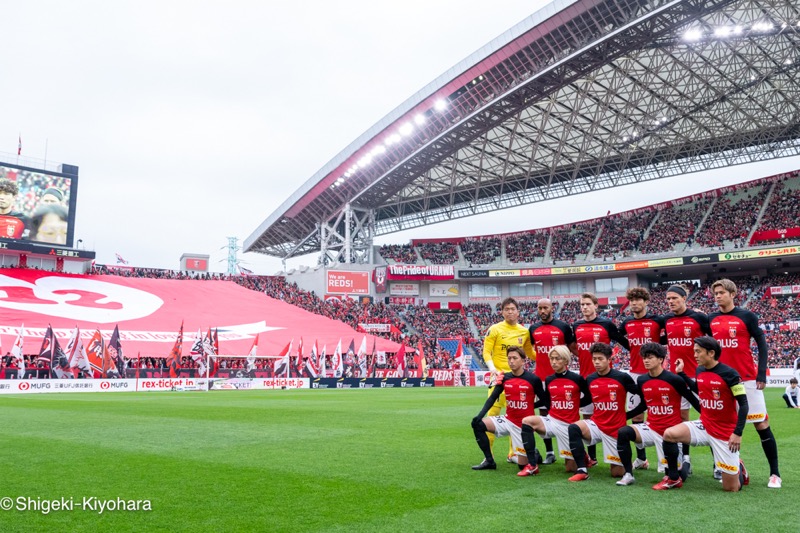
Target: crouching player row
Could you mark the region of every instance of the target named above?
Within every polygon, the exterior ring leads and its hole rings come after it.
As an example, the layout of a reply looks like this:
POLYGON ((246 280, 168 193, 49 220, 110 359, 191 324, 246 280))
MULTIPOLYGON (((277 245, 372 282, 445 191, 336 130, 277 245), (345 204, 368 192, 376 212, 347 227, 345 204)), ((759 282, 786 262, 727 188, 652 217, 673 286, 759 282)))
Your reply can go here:
MULTIPOLYGON (((534 414, 534 408, 550 405, 549 397, 538 377, 525 370, 526 355, 522 347, 512 346, 507 349, 508 365, 512 371, 497 378, 496 385, 479 413, 472 420, 472 426, 476 441, 484 456, 484 460, 479 464, 471 467, 475 470, 494 470, 496 467, 487 431, 499 437, 510 436, 514 453, 521 470, 528 465, 528 458, 535 458, 533 454, 526 454, 522 439, 521 430, 523 419, 534 414), (484 418, 486 414, 502 394, 506 394, 506 415, 491 416, 484 418)), ((538 465, 532 460, 532 467, 527 470, 531 473, 538 473, 538 465)))

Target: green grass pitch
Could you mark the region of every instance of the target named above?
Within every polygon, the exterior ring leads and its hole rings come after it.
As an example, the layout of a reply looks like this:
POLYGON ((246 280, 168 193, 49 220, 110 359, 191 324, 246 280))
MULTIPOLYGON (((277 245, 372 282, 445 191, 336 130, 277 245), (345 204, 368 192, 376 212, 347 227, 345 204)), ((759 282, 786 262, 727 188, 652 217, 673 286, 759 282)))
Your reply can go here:
MULTIPOLYGON (((482 459, 468 424, 486 398, 486 389, 441 388, 437 389, 405 389, 183 392, 179 393, 51 394, 0 397, 2 411, 0 497, 46 499, 96 497, 100 499, 151 500, 152 511, 18 511, 0 511, 0 531, 461 531, 689 531, 796 530, 796 502, 800 484, 800 410, 787 410, 780 397, 782 389, 768 389, 767 401, 780 452, 783 490, 767 489, 768 468, 755 430, 746 428, 742 454, 753 480, 741 494, 726 494, 712 478, 710 451, 700 448, 692 453, 695 474, 681 490, 659 493, 649 488, 661 477, 653 470, 636 473, 637 485, 617 488, 604 464, 593 469, 590 481, 569 484, 561 462, 544 468, 536 478, 516 478, 517 466, 505 463, 507 439, 497 440, 498 471, 474 472, 469 467, 482 459)), ((650 448, 647 455, 653 463, 656 453, 650 448)))

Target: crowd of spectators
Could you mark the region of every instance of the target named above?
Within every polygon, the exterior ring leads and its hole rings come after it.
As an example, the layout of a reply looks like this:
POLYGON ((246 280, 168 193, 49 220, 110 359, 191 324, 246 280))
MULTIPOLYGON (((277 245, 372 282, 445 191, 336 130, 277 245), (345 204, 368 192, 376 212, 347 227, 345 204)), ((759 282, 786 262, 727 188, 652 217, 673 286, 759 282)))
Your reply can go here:
POLYGON ((766 339, 769 347, 768 367, 772 368, 779 368, 792 367, 796 358, 800 355, 800 330, 796 329, 792 330, 785 327, 782 329, 778 328, 765 330, 766 339))
POLYGON ((613 258, 618 254, 625 256, 638 249, 646 231, 652 222, 657 213, 656 209, 647 209, 640 213, 628 216, 618 215, 611 217, 607 217, 602 221, 601 233, 593 252, 594 257, 613 258))
POLYGON ((550 256, 553 261, 575 261, 579 259, 585 259, 597 235, 602 223, 601 219, 591 221, 578 224, 564 226, 553 230, 551 237, 550 256))
POLYGON ((380 256, 386 260, 390 260, 400 264, 413 264, 417 263, 417 256, 410 244, 382 245, 379 249, 380 256))
MULTIPOLYGON (((786 186, 786 180, 775 183, 775 188, 759 225, 758 230, 762 231, 783 229, 796 227, 800 225, 800 188, 790 188, 786 186)), ((783 241, 787 239, 779 238, 781 239, 767 239, 759 241, 761 243, 783 241)))
POLYGON ((461 243, 461 250, 465 260, 469 263, 469 266, 488 265, 494 262, 501 256, 502 250, 502 242, 500 238, 494 237, 467 239, 461 243))
POLYGON ((659 212, 657 219, 639 248, 641 253, 648 254, 672 251, 676 245, 684 244, 688 247, 693 244, 696 231, 703 217, 712 203, 712 199, 702 199, 695 202, 665 208, 659 212))
POLYGON ((533 232, 512 235, 506 238, 506 257, 508 262, 513 263, 526 263, 541 262, 545 256, 547 245, 549 238, 549 232, 545 231, 533 232))
POLYGON ((458 262, 459 258, 457 245, 449 242, 443 242, 439 243, 421 243, 416 247, 423 260, 433 264, 454 264, 458 262))
POLYGON ((747 237, 758 217, 769 190, 769 185, 754 185, 733 195, 725 194, 718 197, 709 214, 696 237, 696 241, 699 245, 707 247, 723 247, 728 240, 734 242, 736 247, 742 247, 746 242, 747 237), (736 223, 731 223, 734 218, 736 223))

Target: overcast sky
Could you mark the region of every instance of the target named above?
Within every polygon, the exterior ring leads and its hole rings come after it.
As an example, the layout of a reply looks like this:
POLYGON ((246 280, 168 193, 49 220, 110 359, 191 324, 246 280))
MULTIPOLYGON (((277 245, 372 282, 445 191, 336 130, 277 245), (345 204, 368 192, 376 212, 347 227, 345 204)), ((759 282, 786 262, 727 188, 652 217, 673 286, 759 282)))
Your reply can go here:
MULTIPOLYGON (((22 156, 78 165, 80 172, 75 238, 97 252, 97 262, 113 264, 115 251, 135 266, 177 268, 183 252, 210 254, 213 271, 225 271, 227 237, 245 238, 294 191, 355 138, 441 73, 549 2, 511 0, 493 4, 472 0, 407 1, 398 3, 356 1, 256 2, 229 1, 45 2, 6 2, 3 8, 3 47, 0 58, 3 85, 0 112, 0 159, 15 160, 18 135, 22 136, 22 156)), ((799 167, 797 159, 774 162, 754 168, 739 167, 699 178, 697 174, 594 195, 587 201, 563 200, 427 228, 426 236, 456 236, 512 231, 573 221, 623 210, 799 167)), ((256 254, 242 254, 242 263, 262 275, 280 270, 280 261, 256 254)), ((380 238, 378 242, 404 242, 420 234, 414 231, 380 238)), ((317 257, 307 256, 289 264, 314 264, 317 257)))

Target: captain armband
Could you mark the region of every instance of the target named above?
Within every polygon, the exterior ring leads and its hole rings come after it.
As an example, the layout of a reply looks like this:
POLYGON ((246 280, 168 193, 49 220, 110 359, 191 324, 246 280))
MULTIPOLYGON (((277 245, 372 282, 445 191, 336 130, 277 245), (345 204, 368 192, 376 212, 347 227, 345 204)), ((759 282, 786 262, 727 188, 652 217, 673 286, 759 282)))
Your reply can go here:
POLYGON ((744 384, 740 383, 731 387, 732 394, 735 396, 738 396, 746 394, 746 390, 745 389, 744 384))

